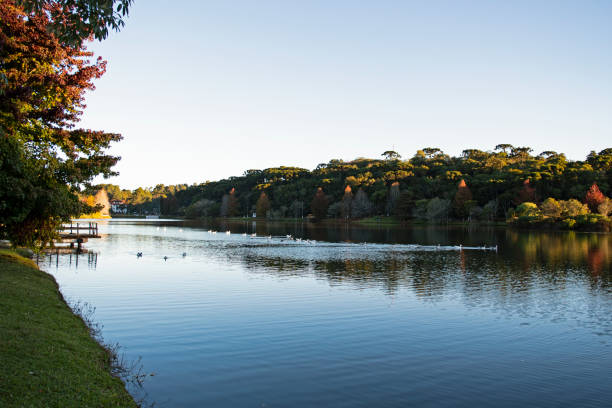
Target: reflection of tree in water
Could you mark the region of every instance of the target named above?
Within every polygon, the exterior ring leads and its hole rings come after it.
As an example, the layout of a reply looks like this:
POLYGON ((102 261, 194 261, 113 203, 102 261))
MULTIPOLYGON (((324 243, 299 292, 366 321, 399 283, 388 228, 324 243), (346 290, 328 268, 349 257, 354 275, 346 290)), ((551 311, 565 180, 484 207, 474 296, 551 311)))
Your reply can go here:
POLYGON ((424 254, 412 253, 392 256, 369 258, 346 258, 319 260, 315 259, 303 260, 292 257, 271 257, 264 255, 256 255, 251 251, 242 260, 245 267, 253 273, 264 273, 283 278, 297 277, 312 274, 318 278, 328 281, 332 286, 353 285, 358 288, 366 288, 379 287, 384 288, 386 293, 392 295, 401 287, 409 287, 415 290, 416 294, 421 297, 428 297, 441 296, 445 288, 445 281, 452 275, 443 269, 450 265, 456 265, 458 254, 454 252, 438 253, 437 261, 424 254))
POLYGON ((572 232, 547 233, 535 232, 520 232, 508 229, 506 233, 507 242, 511 243, 509 249, 514 257, 522 261, 523 268, 528 269, 534 264, 542 263, 550 267, 561 271, 566 268, 575 266, 582 267, 586 265, 593 275, 609 275, 612 265, 612 239, 609 234, 584 234, 572 232))
MULTIPOLYGON (((238 229, 234 223, 218 224, 217 231, 247 232, 280 237, 274 239, 213 236, 195 230, 193 235, 187 236, 170 227, 148 235, 130 235, 131 245, 135 248, 148 248, 151 255, 189 253, 188 259, 217 259, 220 265, 238 263, 252 275, 263 274, 283 279, 306 277, 326 281, 330 286, 362 290, 374 289, 391 296, 413 297, 421 302, 442 302, 451 307, 497 311, 504 316, 535 317, 546 320, 569 319, 608 334, 612 327, 612 293, 611 289, 612 236, 603 234, 583 234, 571 232, 530 232, 501 229, 472 230, 437 227, 412 229, 332 227, 305 223, 265 223, 249 221, 240 223, 238 229), (435 250, 437 243, 473 245, 499 243, 499 252, 475 250, 435 250), (286 234, 318 240, 316 244, 286 240, 286 234), (408 244, 433 245, 427 250, 404 245, 366 243, 397 242, 408 244)), ((106 241, 121 241, 121 235, 110 234, 106 241)))
POLYGON ((568 251, 568 258, 563 260, 554 255, 548 258, 537 251, 522 258, 504 257, 491 252, 473 251, 400 251, 387 253, 363 251, 361 257, 356 253, 346 258, 340 251, 334 259, 316 259, 316 255, 309 258, 300 258, 299 249, 295 247, 287 248, 287 256, 267 256, 264 249, 268 247, 252 247, 242 261, 249 270, 263 268, 260 272, 276 274, 287 277, 313 273, 333 283, 357 283, 363 286, 377 286, 381 283, 392 292, 401 286, 407 286, 415 290, 416 295, 437 294, 444 291, 445 285, 456 284, 459 279, 469 292, 481 288, 495 286, 503 293, 516 292, 527 292, 537 284, 545 284, 563 288, 568 280, 575 280, 593 283, 594 278, 598 280, 597 286, 607 286, 610 281, 610 260, 607 255, 608 251, 601 248, 585 245, 579 257, 577 250, 568 251))
POLYGON ((521 254, 520 248, 525 248, 525 256, 506 256, 492 252, 476 251, 403 251, 391 252, 363 250, 359 253, 344 254, 339 249, 336 257, 318 259, 314 256, 300 258, 300 248, 287 249, 287 256, 272 257, 253 249, 240 261, 253 273, 262 273, 285 278, 314 275, 318 279, 324 279, 332 286, 351 286, 356 289, 377 288, 392 296, 401 290, 407 290, 419 299, 427 301, 458 302, 468 308, 493 310, 507 316, 515 316, 527 319, 536 318, 555 322, 569 320, 580 326, 590 327, 596 332, 607 335, 612 334, 612 317, 609 313, 612 303, 610 295, 609 247, 602 248, 600 240, 594 241, 600 245, 595 246, 592 238, 587 237, 570 240, 566 237, 548 237, 528 236, 518 240, 516 251, 509 254, 521 254), (560 246, 568 245, 565 260, 560 246), (546 252, 546 245, 550 245, 550 252, 546 252))

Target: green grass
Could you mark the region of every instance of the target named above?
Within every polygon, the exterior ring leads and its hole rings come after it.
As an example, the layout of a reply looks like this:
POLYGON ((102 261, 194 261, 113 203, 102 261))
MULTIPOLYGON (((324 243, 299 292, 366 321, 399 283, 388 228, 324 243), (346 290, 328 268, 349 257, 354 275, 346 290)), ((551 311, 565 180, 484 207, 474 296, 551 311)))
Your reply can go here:
POLYGON ((75 315, 64 301, 52 276, 39 270, 34 262, 8 250, 0 250, 0 407, 137 407, 120 379, 111 376, 111 354, 90 336, 90 331, 81 318, 75 315))
POLYGON ((402 221, 394 217, 387 217, 376 216, 355 220, 354 223, 364 225, 401 225, 402 221))

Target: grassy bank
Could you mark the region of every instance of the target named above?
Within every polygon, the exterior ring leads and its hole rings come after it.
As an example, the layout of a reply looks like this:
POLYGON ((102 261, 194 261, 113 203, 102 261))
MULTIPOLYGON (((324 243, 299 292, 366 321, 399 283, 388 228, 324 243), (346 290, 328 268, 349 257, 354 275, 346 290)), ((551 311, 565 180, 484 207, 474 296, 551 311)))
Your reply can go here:
POLYGON ((126 390, 122 381, 111 375, 111 354, 90 336, 90 331, 81 318, 75 315, 64 301, 52 276, 39 270, 34 262, 8 250, 0 250, 0 407, 136 407, 136 403, 126 390))

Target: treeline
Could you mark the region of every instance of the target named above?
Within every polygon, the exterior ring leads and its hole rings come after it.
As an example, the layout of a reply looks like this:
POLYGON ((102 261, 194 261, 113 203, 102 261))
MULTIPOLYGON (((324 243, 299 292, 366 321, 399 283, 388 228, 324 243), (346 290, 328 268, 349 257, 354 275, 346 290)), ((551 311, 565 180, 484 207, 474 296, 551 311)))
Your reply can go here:
MULTIPOLYGON (((459 157, 450 156, 436 148, 424 148, 406 161, 395 151, 385 151, 382 159, 359 158, 349 162, 334 160, 318 165, 313 171, 295 167, 280 167, 261 170, 248 170, 241 176, 179 188, 158 195, 161 215, 185 216, 191 218, 217 216, 227 217, 255 215, 270 218, 300 217, 356 219, 375 215, 392 215, 402 219, 415 218, 433 221, 457 220, 493 220, 524 216, 513 211, 524 202, 534 203, 537 207, 547 199, 584 201, 587 192, 595 182, 604 197, 610 196, 612 184, 612 148, 590 153, 584 161, 570 161, 561 153, 547 151, 534 155, 531 148, 500 144, 492 151, 465 149, 459 157)), ((115 193, 109 191, 112 200, 115 193)))
POLYGON ((173 185, 167 186, 163 184, 159 184, 154 187, 139 187, 133 190, 125 189, 121 189, 118 185, 110 184, 100 184, 85 192, 90 195, 95 195, 97 191, 105 190, 110 201, 119 200, 126 206, 128 214, 136 214, 140 215, 147 214, 162 214, 171 215, 171 212, 163 205, 169 202, 164 200, 174 195, 179 191, 187 189, 189 185, 185 184, 173 185))
POLYGON ((578 229, 608 231, 612 231, 612 222, 608 217, 612 212, 612 199, 604 196, 597 184, 593 183, 591 187, 587 192, 583 202, 574 199, 564 200, 557 200, 550 197, 539 204, 528 201, 522 203, 509 212, 509 222, 520 227, 551 227, 567 229, 578 229))

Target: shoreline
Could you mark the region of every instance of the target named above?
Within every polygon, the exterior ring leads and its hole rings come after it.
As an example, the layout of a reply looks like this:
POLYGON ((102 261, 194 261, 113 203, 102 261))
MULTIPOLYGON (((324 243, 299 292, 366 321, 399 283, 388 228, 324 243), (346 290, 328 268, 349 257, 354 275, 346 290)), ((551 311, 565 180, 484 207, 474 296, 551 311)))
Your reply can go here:
POLYGON ((454 227, 477 228, 505 228, 518 231, 547 232, 570 232, 593 233, 612 233, 612 228, 593 223, 580 223, 568 229, 561 221, 551 222, 543 222, 527 224, 519 223, 513 220, 473 221, 448 220, 448 222, 429 222, 425 220, 414 219, 400 220, 394 217, 376 216, 359 219, 348 219, 328 218, 317 221, 311 218, 273 218, 241 217, 208 217, 194 218, 176 217, 185 221, 242 222, 300 223, 324 226, 391 227, 454 227))
POLYGON ((78 315, 78 305, 72 309, 65 300, 54 277, 40 269, 32 259, 25 258, 10 250, 0 250, 0 289, 3 295, 0 299, 0 305, 3 312, 0 316, 0 364, 0 398, 7 407, 79 407, 84 406, 137 407, 138 405, 126 389, 126 384, 112 372, 117 369, 115 351, 100 343, 95 337, 94 328, 86 323, 87 317, 78 315))

